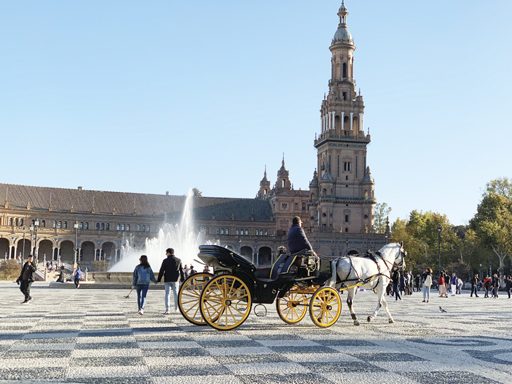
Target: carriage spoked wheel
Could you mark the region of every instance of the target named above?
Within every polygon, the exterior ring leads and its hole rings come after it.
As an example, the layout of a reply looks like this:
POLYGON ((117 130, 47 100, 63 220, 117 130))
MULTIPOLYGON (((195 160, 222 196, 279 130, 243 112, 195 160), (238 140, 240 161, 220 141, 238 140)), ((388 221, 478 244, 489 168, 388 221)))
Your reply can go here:
POLYGON ((197 325, 205 325, 207 324, 201 316, 200 307, 200 296, 202 291, 206 285, 211 279, 213 275, 209 273, 198 273, 190 276, 181 284, 178 295, 178 306, 183 317, 191 323, 197 325))
POLYGON ((336 323, 341 313, 342 305, 340 297, 336 289, 329 287, 321 287, 312 295, 310 302, 310 316, 315 325, 325 328, 329 327, 336 323))
POLYGON ((285 296, 276 300, 276 306, 277 312, 279 316, 282 320, 288 324, 295 324, 301 321, 305 317, 309 303, 309 300, 306 294, 295 292, 297 291, 289 290, 285 296))
POLYGON ((206 323, 218 330, 231 330, 236 328, 242 324, 247 318, 251 312, 252 300, 249 288, 243 280, 236 276, 228 274, 224 274, 211 279, 204 288, 200 297, 200 311, 202 316, 206 323))

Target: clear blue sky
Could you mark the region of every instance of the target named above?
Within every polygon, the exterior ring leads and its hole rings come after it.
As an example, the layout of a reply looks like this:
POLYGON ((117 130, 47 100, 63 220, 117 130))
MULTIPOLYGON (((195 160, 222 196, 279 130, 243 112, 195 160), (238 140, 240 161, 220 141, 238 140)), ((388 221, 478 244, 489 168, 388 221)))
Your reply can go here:
MULTIPOLYGON (((330 43, 337 26, 340 0, 313 1, 291 0, 249 2, 236 0, 201 1, 5 0, 0 3, 0 104, 1 182, 33 185, 136 192, 183 194, 195 186, 207 196, 255 197, 265 165, 273 183, 283 154, 295 188, 307 189, 317 163, 313 137, 320 129, 319 107, 330 75, 330 43)), ((392 207, 392 218, 406 218, 412 209, 446 213, 453 224, 465 224, 473 215, 488 180, 512 176, 512 135, 508 116, 511 108, 512 29, 510 0, 431 0, 427 2, 404 0, 347 0, 349 28, 356 43, 355 76, 366 102, 365 125, 370 127, 372 138, 367 157, 376 183, 376 198, 392 207)))

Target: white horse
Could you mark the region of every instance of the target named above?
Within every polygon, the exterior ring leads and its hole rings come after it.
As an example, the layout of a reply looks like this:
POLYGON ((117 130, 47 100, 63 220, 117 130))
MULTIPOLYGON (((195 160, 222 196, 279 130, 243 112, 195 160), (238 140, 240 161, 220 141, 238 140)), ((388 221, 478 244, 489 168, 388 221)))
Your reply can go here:
POLYGON ((347 303, 353 320, 355 325, 360 325, 352 306, 354 296, 358 287, 374 290, 378 297, 378 303, 373 315, 368 316, 367 321, 370 322, 378 313, 382 305, 388 315, 389 323, 393 323, 394 321, 389 311, 387 302, 385 298, 386 287, 391 279, 391 272, 394 267, 404 270, 405 266, 405 259, 406 253, 401 243, 389 243, 382 247, 373 257, 356 255, 352 256, 346 256, 335 259, 331 262, 332 276, 326 283, 326 285, 347 290, 348 294, 347 303))

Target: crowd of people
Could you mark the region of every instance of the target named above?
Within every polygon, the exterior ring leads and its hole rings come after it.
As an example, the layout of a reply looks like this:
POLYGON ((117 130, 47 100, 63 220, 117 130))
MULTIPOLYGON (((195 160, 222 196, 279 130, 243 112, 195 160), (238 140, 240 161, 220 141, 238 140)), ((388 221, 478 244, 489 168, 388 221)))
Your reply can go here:
MULTIPOLYGON (((417 273, 414 277, 411 271, 402 272, 395 268, 392 272, 391 279, 387 289, 387 295, 395 297, 395 300, 401 300, 403 295, 411 295, 414 291, 423 292, 423 302, 429 302, 430 298, 430 291, 432 287, 437 288, 439 297, 448 299, 448 295, 455 296, 461 294, 464 284, 463 280, 454 273, 450 274, 443 270, 435 277, 431 268, 426 268, 422 274, 417 273)), ((478 292, 483 289, 484 297, 498 298, 498 293, 501 286, 501 280, 503 280, 503 286, 508 297, 511 298, 512 288, 512 275, 506 275, 501 279, 497 272, 492 275, 486 275, 484 279, 480 279, 479 274, 473 274, 470 280, 471 288, 470 297, 479 297, 478 292)))

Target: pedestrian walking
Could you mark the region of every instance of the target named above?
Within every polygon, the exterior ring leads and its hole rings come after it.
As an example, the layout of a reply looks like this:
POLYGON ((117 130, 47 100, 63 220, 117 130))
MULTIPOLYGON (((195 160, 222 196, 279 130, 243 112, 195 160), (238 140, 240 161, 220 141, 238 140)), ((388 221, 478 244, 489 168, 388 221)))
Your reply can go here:
POLYGON ((420 292, 421 288, 422 290, 421 284, 422 276, 418 273, 415 278, 415 287, 417 292, 420 292))
POLYGON ((174 255, 174 249, 169 247, 166 251, 167 258, 162 261, 157 281, 159 282, 164 278, 165 292, 165 308, 164 315, 169 314, 170 304, 170 290, 173 290, 174 306, 174 311, 177 311, 178 307, 178 280, 184 281, 185 279, 184 273, 181 264, 181 260, 174 255))
POLYGON ((491 289, 492 281, 491 277, 488 275, 484 278, 483 283, 485 291, 484 298, 488 298, 489 296, 489 290, 491 289))
POLYGON ((459 277, 458 276, 457 281, 456 294, 459 294, 459 296, 462 292, 463 284, 464 284, 462 279, 459 277))
POLYGON ((80 282, 82 278, 83 273, 79 265, 78 264, 74 272, 73 273, 73 278, 76 289, 80 287, 80 282))
POLYGON ((448 297, 447 295, 447 291, 445 283, 445 277, 444 272, 443 270, 440 274, 438 281, 438 287, 439 297, 448 297))
POLYGON ((393 290, 395 297, 396 302, 399 298, 401 301, 400 288, 400 283, 401 275, 398 269, 395 269, 392 276, 393 286, 393 290))
POLYGON ((422 291, 423 289, 423 302, 424 302, 428 303, 429 301, 430 291, 432 283, 432 270, 428 267, 423 274, 422 278, 423 280, 422 291))
POLYGON ((64 266, 61 266, 58 278, 57 278, 56 282, 63 283, 65 282, 65 278, 64 271, 65 270, 64 266))
POLYGON ((473 278, 471 280, 471 292, 470 297, 472 297, 474 292, 475 296, 475 297, 479 297, 477 293, 478 287, 479 282, 480 282, 478 274, 474 274, 473 278))
POLYGON ((452 273, 452 275, 450 279, 451 295, 451 296, 455 296, 456 295, 457 279, 456 273, 452 273))
POLYGON ((146 255, 141 255, 139 261, 140 259, 140 264, 136 267, 133 273, 132 288, 136 289, 137 295, 138 313, 143 316, 146 300, 146 298, 150 283, 152 281, 156 283, 157 281, 151 268, 146 255))
POLYGON ((494 298, 498 298, 499 282, 499 278, 498 274, 494 273, 492 279, 492 297, 494 298))
POLYGON ((19 289, 24 295, 24 300, 21 304, 29 302, 32 298, 30 294, 31 285, 33 281, 33 274, 36 270, 36 267, 33 262, 33 256, 28 254, 26 261, 22 267, 20 274, 16 281, 16 283, 20 285, 19 289))
POLYGON ((512 275, 507 275, 505 279, 506 290, 509 299, 511 298, 512 282, 512 275))

